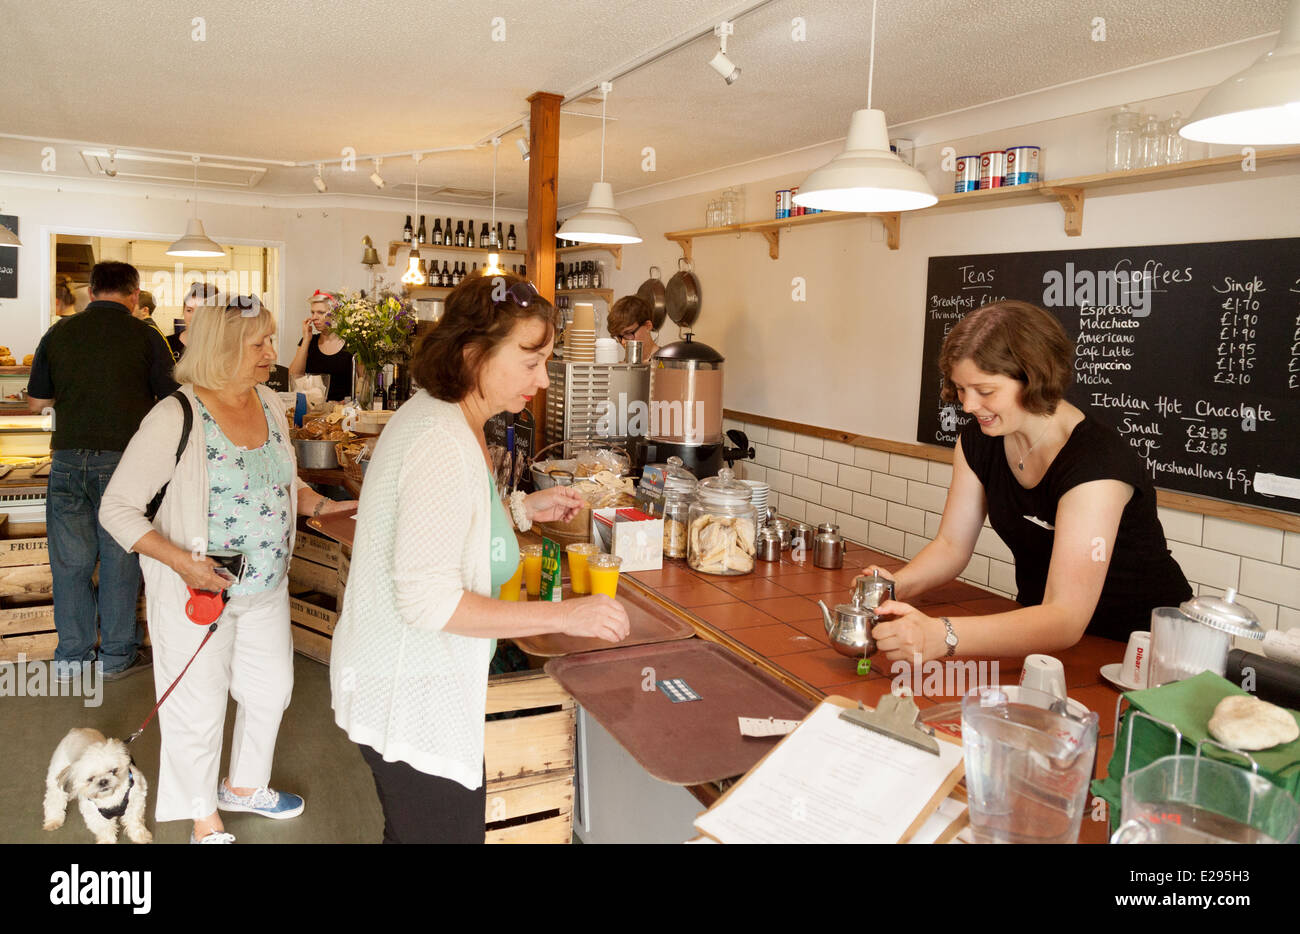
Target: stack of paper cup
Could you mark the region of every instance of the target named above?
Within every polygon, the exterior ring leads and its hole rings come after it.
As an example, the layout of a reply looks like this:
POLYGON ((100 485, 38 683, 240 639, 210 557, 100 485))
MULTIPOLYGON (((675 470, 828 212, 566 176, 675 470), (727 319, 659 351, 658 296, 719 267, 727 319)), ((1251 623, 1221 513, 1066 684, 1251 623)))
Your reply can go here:
POLYGON ((619 342, 611 338, 597 338, 595 344, 595 362, 599 364, 616 364, 620 361, 621 349, 619 342))
POLYGON ((764 482, 753 480, 742 480, 741 482, 748 486, 751 492, 751 500, 757 512, 759 523, 761 524, 769 503, 770 486, 764 482))
POLYGON ((565 352, 566 360, 577 362, 596 362, 596 342, 594 305, 590 303, 574 303, 573 324, 565 331, 565 352))

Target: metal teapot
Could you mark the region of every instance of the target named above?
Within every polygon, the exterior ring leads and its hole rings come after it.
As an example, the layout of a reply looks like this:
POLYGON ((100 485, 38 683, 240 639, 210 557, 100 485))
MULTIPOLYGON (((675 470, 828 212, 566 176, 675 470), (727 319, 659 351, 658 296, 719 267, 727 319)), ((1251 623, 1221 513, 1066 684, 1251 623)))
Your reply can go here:
POLYGON ((835 607, 834 618, 823 601, 818 601, 823 613, 825 629, 833 647, 840 654, 852 657, 864 657, 876 651, 876 643, 872 636, 872 628, 877 619, 875 610, 882 603, 894 597, 893 581, 876 573, 869 575, 860 575, 854 579, 852 601, 835 607))

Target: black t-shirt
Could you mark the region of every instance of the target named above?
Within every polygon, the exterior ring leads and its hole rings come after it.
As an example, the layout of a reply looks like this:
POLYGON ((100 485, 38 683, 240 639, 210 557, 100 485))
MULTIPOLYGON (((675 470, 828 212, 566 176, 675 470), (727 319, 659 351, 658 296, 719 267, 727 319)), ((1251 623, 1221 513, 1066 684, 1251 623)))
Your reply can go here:
MULTIPOLYGON (((312 335, 308 348, 305 364, 305 374, 321 374, 330 376, 327 401, 341 401, 351 395, 353 386, 353 355, 344 348, 333 354, 324 354, 319 348, 319 335, 312 335)), ((301 338, 298 345, 302 343, 301 338)))
POLYGON ((1060 499, 1073 487, 1096 480, 1115 479, 1131 485, 1135 491, 1123 511, 1100 598, 1086 632, 1124 642, 1132 631, 1149 629, 1151 609, 1160 606, 1175 606, 1192 596, 1191 588, 1170 553, 1157 514, 1154 490, 1138 459, 1118 433, 1085 413, 1037 486, 1027 490, 1016 480, 1005 454, 1004 438, 984 436, 974 418, 960 432, 964 457, 984 487, 990 524, 1014 554, 1019 602, 1024 605, 1042 604, 1054 542, 1054 527, 1060 499))
POLYGON ((43 336, 35 352, 27 389, 32 398, 54 399, 55 421, 52 450, 83 449, 122 452, 144 417, 157 401, 178 388, 171 374, 174 361, 160 332, 148 323, 132 316, 126 307, 114 302, 94 301, 80 313, 60 319, 43 336))

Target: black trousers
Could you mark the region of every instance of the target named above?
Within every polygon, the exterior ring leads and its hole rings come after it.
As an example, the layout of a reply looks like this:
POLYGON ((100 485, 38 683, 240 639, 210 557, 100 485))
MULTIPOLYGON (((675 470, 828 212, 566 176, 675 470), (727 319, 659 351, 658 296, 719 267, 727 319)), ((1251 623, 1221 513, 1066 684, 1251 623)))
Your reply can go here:
POLYGON ((483 844, 485 836, 486 782, 472 792, 454 780, 424 773, 401 761, 388 762, 372 747, 358 744, 363 757, 373 773, 377 793, 385 818, 383 844, 450 843, 483 844))

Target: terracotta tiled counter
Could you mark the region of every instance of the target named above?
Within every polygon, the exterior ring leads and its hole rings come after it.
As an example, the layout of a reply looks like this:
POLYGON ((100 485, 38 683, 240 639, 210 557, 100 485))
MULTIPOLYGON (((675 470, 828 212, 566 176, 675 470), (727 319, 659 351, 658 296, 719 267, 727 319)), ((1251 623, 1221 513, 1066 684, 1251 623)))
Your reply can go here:
MULTIPOLYGON (((690 619, 699 637, 725 645, 814 699, 836 693, 872 705, 890 690, 892 675, 884 655, 874 655, 869 675, 856 674, 856 661, 833 650, 826 636, 818 598, 831 607, 848 600, 852 579, 871 563, 891 570, 903 566, 903 561, 851 544, 841 570, 827 571, 784 558, 778 563, 758 562, 754 573, 736 577, 720 577, 693 572, 682 560, 665 559, 663 570, 631 573, 626 577, 670 610, 690 619)), ((1097 712, 1100 718, 1096 774, 1100 778, 1110 757, 1117 691, 1101 680, 1099 669, 1105 664, 1122 660, 1124 645, 1087 635, 1078 645, 1057 655, 1064 662, 1069 696, 1097 712)), ((1016 608, 1014 602, 965 583, 956 582, 937 588, 912 603, 930 615, 953 616, 986 614, 1016 608)), ((1079 842, 1102 843, 1107 838, 1105 821, 1091 821, 1086 813, 1079 842)), ((1018 684, 1022 659, 999 659, 1000 682, 1018 684)), ((917 694, 916 702, 922 710, 958 698, 917 694)), ((718 795, 715 788, 691 789, 702 802, 709 803, 718 795)))

